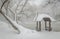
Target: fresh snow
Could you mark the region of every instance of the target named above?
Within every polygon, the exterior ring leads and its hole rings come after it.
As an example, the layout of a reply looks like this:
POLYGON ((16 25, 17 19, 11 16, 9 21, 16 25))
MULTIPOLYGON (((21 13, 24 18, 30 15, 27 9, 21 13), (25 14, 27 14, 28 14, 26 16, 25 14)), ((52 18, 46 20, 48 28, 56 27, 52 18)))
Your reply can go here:
POLYGON ((30 34, 22 38, 27 39, 60 39, 60 32, 38 32, 36 33, 30 34))
POLYGON ((43 32, 41 31, 41 32, 38 32, 34 30, 31 30, 26 28, 21 25, 18 25, 16 22, 11 20, 16 25, 16 27, 18 27, 21 33, 20 34, 17 34, 16 32, 13 31, 13 29, 11 30, 11 28, 9 27, 10 26, 8 22, 6 22, 6 19, 4 19, 4 17, 2 17, 2 15, 0 15, 0 18, 1 20, 0 20, 0 39, 60 39, 60 32, 53 32, 52 30, 51 32, 45 31, 43 32), (3 18, 4 20, 2 20, 3 18), (2 17, 2 18, 1 17, 2 17))
MULTIPOLYGON (((20 25, 21 26, 18 25, 21 32, 20 34, 15 33, 12 31, 10 29, 8 24, 4 22, 0 21, 0 39, 22 39, 25 35, 33 33, 36 32, 34 30, 30 30, 25 28, 20 25), (26 34, 26 33, 27 33, 28 34, 26 34)), ((16 24, 15 21, 14 23, 16 24)))
POLYGON ((60 39, 60 32, 51 32, 53 31, 49 32, 48 31, 44 32, 35 32, 31 30, 27 29, 23 29, 20 34, 17 34, 11 31, 9 28, 7 23, 0 21, 0 39, 60 39))
POLYGON ((34 21, 42 21, 44 17, 47 17, 51 19, 51 21, 57 21, 55 19, 50 16, 46 14, 40 14, 34 18, 34 21))

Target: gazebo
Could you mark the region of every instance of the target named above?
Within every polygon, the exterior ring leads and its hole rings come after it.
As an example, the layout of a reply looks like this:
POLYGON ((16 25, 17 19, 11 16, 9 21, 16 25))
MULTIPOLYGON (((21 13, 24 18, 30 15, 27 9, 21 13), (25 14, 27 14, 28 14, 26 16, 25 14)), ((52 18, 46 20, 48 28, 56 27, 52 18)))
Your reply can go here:
POLYGON ((45 30, 51 31, 52 30, 51 26, 51 22, 56 20, 54 19, 50 16, 46 14, 40 14, 34 18, 34 22, 35 20, 37 24, 36 29, 37 31, 41 31, 41 21, 44 20, 45 24, 45 30), (49 27, 47 27, 47 21, 49 23, 49 27))

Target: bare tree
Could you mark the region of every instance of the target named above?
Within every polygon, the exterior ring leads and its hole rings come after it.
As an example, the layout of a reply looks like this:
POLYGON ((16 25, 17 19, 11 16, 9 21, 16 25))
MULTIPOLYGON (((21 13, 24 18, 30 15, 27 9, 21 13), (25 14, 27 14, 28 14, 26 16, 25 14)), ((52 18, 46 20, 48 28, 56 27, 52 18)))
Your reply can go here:
MULTIPOLYGON (((6 9, 5 7, 6 13, 7 14, 7 9, 9 9, 11 13, 14 13, 15 15, 15 20, 17 23, 17 12, 16 11, 19 6, 19 5, 22 1, 19 2, 16 8, 15 12, 14 12, 10 9, 8 7, 10 2, 9 1, 9 0, 2 1, 2 0, 1 1, 3 2, 1 8, 0 9, 0 13, 7 19, 14 29, 18 31, 19 34, 20 32, 20 31, 16 26, 7 16, 7 15, 5 15, 3 11, 2 10, 2 9, 7 2, 9 3, 6 5, 7 7, 6 9)), ((22 8, 20 12, 21 13, 22 13, 25 6, 27 4, 28 0, 26 0, 23 6, 22 7, 22 8)))
POLYGON ((8 0, 5 0, 2 4, 1 8, 0 9, 0 13, 7 19, 14 29, 18 31, 19 34, 20 32, 20 30, 15 26, 17 25, 14 25, 10 19, 6 16, 2 10, 3 7, 6 2, 8 2, 8 0))
MULTIPOLYGON (((21 0, 17 5, 14 13, 11 9, 9 9, 11 12, 15 14, 15 20, 18 24, 17 19, 18 19, 17 14, 17 8, 19 7, 21 6, 19 6, 22 1, 24 1, 24 0, 21 0)), ((22 5, 21 11, 19 13, 27 16, 28 17, 25 13, 22 13, 24 8, 26 5, 28 1, 29 0, 25 0, 25 1, 24 4, 25 5, 22 5)))

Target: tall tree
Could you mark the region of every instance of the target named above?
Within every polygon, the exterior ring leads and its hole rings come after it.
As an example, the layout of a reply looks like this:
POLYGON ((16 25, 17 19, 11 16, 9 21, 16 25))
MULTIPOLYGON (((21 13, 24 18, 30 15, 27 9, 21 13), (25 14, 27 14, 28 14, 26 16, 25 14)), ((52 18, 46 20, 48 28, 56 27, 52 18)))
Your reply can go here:
POLYGON ((6 16, 2 10, 3 7, 6 2, 8 2, 8 0, 5 0, 2 4, 1 8, 0 9, 0 13, 7 19, 14 29, 18 31, 19 34, 20 32, 20 31, 12 21, 6 16))

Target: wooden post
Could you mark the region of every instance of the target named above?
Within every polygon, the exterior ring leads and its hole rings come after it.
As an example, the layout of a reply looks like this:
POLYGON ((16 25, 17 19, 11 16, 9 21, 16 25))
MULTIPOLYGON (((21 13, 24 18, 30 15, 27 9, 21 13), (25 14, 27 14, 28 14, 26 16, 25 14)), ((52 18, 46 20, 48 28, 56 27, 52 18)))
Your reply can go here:
POLYGON ((45 20, 45 30, 47 30, 47 25, 46 24, 47 22, 45 20))
POLYGON ((51 28, 51 21, 49 21, 49 31, 53 30, 51 28))
POLYGON ((39 21, 39 31, 41 31, 41 21, 39 21))
POLYGON ((38 22, 37 20, 36 26, 36 30, 38 30, 38 22))
POLYGON ((41 31, 41 22, 39 21, 37 21, 36 31, 37 29, 37 31, 41 31))

